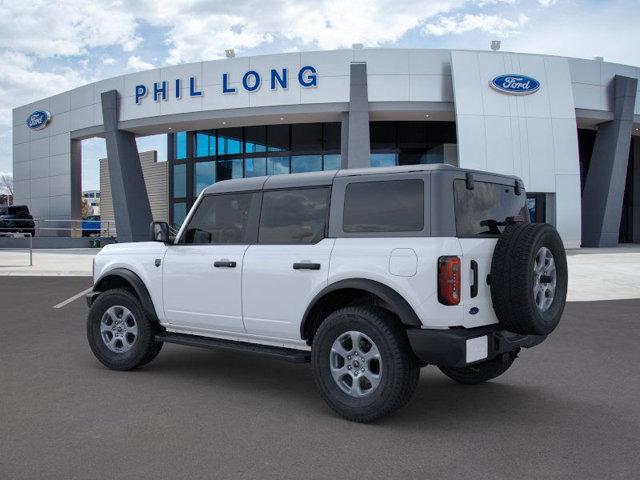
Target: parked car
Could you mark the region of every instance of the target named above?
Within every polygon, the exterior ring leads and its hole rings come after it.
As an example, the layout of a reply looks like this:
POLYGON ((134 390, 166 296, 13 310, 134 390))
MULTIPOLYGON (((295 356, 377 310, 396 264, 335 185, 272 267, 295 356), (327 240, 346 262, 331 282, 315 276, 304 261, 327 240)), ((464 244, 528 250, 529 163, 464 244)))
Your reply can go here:
POLYGON ((97 359, 112 370, 128 370, 148 364, 160 351, 164 342, 219 349, 298 362, 310 362, 320 395, 336 413, 352 421, 369 422, 392 412, 408 402, 418 383, 420 368, 432 364, 457 383, 478 384, 506 373, 522 349, 541 344, 560 322, 567 294, 567 262, 562 240, 552 225, 529 223, 524 186, 516 177, 464 170, 444 165, 360 169, 229 180, 203 190, 174 240, 166 222, 151 223, 151 242, 108 245, 94 258, 94 289, 88 296, 87 338, 97 359))
POLYGON ((97 235, 101 235, 101 219, 100 215, 91 215, 86 217, 82 221, 82 236, 85 237, 93 236, 97 235))
POLYGON ((27 233, 35 237, 35 223, 29 211, 28 206, 14 206, 16 205, 7 207, 5 212, 0 214, 0 233, 27 233))

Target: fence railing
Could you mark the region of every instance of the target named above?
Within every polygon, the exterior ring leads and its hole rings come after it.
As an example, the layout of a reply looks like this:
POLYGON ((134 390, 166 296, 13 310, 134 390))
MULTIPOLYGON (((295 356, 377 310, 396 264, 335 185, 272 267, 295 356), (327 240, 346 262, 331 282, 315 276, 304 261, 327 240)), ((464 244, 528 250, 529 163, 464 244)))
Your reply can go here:
POLYGON ((75 237, 90 236, 114 238, 116 235, 115 224, 114 222, 98 220, 75 220, 53 219, 0 219, 0 233, 27 233, 33 236, 64 236, 75 237))
POLYGON ((27 238, 28 236, 29 242, 29 266, 33 266, 33 236, 29 233, 18 233, 4 232, 0 232, 0 236, 8 236, 14 238, 18 237, 19 238, 27 238))

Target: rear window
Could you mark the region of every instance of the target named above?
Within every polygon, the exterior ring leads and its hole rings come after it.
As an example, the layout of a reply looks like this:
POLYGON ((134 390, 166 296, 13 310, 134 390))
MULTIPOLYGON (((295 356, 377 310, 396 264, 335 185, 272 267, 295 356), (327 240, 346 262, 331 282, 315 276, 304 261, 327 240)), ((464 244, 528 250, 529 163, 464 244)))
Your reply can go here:
POLYGON ((264 192, 261 212, 259 232, 259 244, 315 244, 325 237, 327 222, 330 190, 326 188, 309 188, 305 189, 276 190, 264 192))
POLYGON ((424 182, 419 179, 350 183, 346 188, 343 221, 343 231, 349 233, 372 232, 405 232, 422 231, 424 227, 424 182))
POLYGON ((498 235, 505 229, 507 218, 519 216, 525 223, 529 223, 529 215, 526 205, 526 196, 523 190, 519 196, 515 194, 513 186, 475 181, 473 190, 467 189, 465 180, 454 180, 455 211, 457 235, 462 237, 475 236, 487 236, 498 235))

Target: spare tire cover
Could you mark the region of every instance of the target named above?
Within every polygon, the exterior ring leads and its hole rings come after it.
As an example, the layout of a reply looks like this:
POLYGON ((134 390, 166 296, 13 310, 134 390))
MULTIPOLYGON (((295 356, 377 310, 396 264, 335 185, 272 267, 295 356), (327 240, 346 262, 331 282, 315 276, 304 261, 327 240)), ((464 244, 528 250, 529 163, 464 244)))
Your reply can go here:
POLYGON ((561 318, 566 301, 568 273, 567 268, 566 253, 559 234, 552 225, 541 223, 517 224, 508 226, 500 236, 493 254, 491 269, 491 295, 493 307, 498 319, 505 329, 519 334, 547 335, 555 329, 561 318))

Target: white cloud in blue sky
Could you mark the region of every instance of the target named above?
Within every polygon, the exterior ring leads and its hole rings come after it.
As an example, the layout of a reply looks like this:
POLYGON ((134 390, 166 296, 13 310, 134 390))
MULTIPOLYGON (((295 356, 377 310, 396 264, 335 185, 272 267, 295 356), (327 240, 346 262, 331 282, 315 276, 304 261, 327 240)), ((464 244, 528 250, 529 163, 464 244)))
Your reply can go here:
MULTIPOLYGON (((55 2, 40 0, 25 2, 0 0, 0 171, 11 171, 11 108, 93 81, 156 66, 222 58, 226 48, 235 48, 238 56, 298 50, 342 48, 358 42, 371 46, 487 49, 491 39, 502 39, 503 50, 585 57, 602 56, 609 61, 639 65, 640 16, 637 0, 602 1, 590 0, 297 0, 238 0, 234 2, 215 0, 72 0, 55 2)), ((95 187, 97 183, 97 157, 105 155, 101 141, 86 143, 84 150, 85 188, 95 187)), ((141 148, 149 148, 158 143, 152 139, 141 140, 141 148)))

